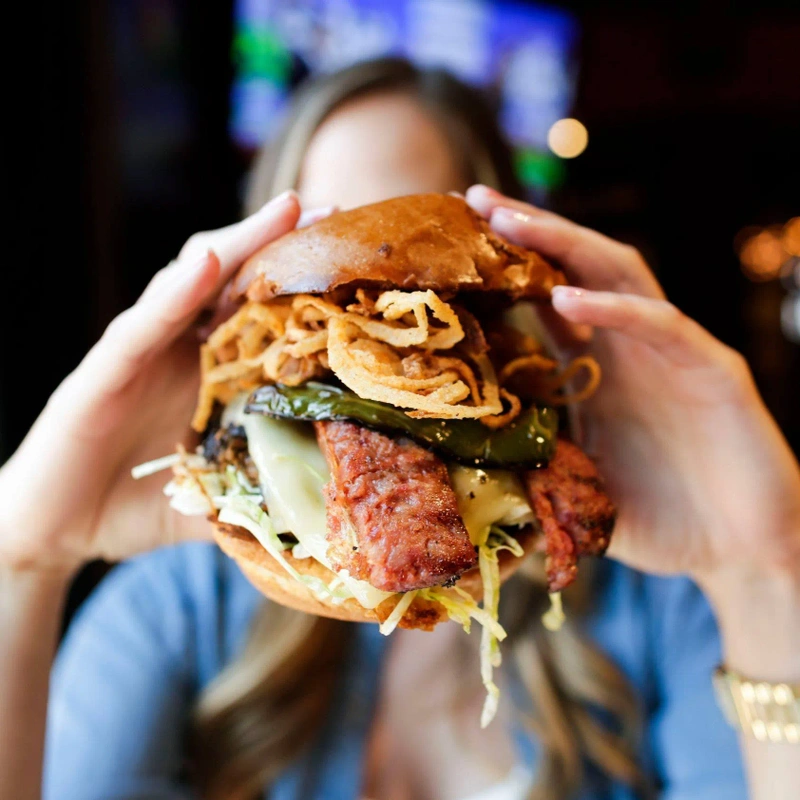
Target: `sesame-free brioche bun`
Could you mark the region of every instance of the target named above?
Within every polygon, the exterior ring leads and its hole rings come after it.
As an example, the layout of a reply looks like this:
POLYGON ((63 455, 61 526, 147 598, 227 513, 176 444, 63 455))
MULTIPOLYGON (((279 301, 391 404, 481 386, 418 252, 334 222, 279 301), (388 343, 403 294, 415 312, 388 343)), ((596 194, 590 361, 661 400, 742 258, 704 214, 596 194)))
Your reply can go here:
POLYGON ((263 302, 280 295, 308 293, 318 294, 346 288, 370 287, 382 289, 431 290, 450 296, 459 292, 488 291, 516 299, 548 299, 553 286, 566 283, 564 276, 537 254, 501 239, 461 197, 431 193, 400 197, 338 213, 280 237, 251 256, 233 279, 227 298, 234 301, 246 299, 263 302))
MULTIPOLYGON (((352 598, 339 603, 319 599, 311 590, 291 576, 248 531, 240 527, 212 521, 215 539, 220 548, 235 561, 245 576, 255 588, 268 598, 284 606, 303 612, 347 621, 380 623, 387 618, 401 595, 395 595, 374 609, 365 608, 352 598)), ((404 628, 430 630, 448 618, 444 608, 438 603, 416 597, 398 624, 404 628)), ((334 579, 334 573, 312 558, 295 559, 288 549, 283 556, 301 574, 319 578, 328 583, 334 579)), ((483 591, 479 570, 475 567, 460 577, 457 585, 478 600, 482 599, 483 591)), ((525 557, 516 557, 506 550, 498 554, 502 582, 506 580, 525 562, 525 557)), ((527 555, 535 549, 536 537, 530 527, 517 538, 527 555)))

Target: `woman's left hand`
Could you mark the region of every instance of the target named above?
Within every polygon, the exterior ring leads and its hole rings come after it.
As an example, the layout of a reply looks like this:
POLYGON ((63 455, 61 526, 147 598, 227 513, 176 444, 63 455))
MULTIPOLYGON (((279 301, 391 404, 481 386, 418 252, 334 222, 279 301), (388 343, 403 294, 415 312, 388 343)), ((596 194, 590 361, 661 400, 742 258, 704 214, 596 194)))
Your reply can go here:
POLYGON ((725 604, 747 595, 747 587, 781 586, 800 597, 800 469, 786 442, 760 398, 745 359, 671 305, 637 250, 559 217, 478 186, 469 190, 467 200, 500 234, 553 260, 563 268, 574 287, 556 287, 551 302, 562 322, 593 328, 590 350, 603 368, 600 389, 578 409, 587 449, 596 459, 620 514, 608 553, 636 568, 653 573, 688 573, 725 604))

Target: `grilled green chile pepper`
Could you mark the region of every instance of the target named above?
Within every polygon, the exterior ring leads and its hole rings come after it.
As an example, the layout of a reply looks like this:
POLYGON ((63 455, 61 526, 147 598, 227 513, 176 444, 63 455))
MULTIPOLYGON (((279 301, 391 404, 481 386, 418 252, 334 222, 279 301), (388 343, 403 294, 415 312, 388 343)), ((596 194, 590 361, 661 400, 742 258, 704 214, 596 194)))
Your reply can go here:
POLYGON ((245 412, 306 421, 331 420, 349 420, 389 434, 402 434, 438 452, 444 457, 474 466, 528 468, 540 466, 550 460, 555 450, 558 418, 555 409, 545 406, 533 406, 521 412, 513 422, 498 430, 491 430, 476 420, 415 419, 407 415, 402 409, 380 402, 361 398, 351 392, 313 381, 298 387, 270 385, 259 388, 250 396, 245 412))

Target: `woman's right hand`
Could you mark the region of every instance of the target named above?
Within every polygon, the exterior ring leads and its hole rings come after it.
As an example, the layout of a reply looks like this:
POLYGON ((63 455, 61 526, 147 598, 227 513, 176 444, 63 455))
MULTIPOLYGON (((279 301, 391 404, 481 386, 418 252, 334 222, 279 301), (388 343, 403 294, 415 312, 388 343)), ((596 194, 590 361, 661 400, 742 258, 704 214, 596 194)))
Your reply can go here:
POLYGON ((252 216, 236 224, 214 231, 195 234, 185 244, 176 260, 156 274, 136 304, 115 318, 92 350, 57 389, 22 444, 0 472, 0 567, 73 571, 90 558, 116 560, 166 544, 210 536, 209 526, 202 517, 185 517, 172 511, 162 495, 163 474, 134 481, 129 472, 134 465, 173 452, 177 442, 188 442, 190 420, 198 388, 198 343, 193 323, 241 263, 257 249, 295 227, 301 214, 295 193, 278 196, 252 216))
POLYGON ((549 257, 564 269, 573 286, 553 289, 551 309, 558 313, 562 334, 570 324, 577 353, 585 349, 586 325, 594 328, 590 348, 604 372, 599 390, 578 408, 588 452, 595 455, 620 513, 608 553, 639 570, 660 574, 687 573, 708 589, 709 581, 729 573, 738 596, 751 576, 766 584, 781 575, 797 576, 800 565, 800 472, 797 462, 758 393, 745 360, 667 302, 660 286, 641 256, 630 247, 550 213, 502 196, 484 187, 472 187, 466 198, 499 234, 549 257))

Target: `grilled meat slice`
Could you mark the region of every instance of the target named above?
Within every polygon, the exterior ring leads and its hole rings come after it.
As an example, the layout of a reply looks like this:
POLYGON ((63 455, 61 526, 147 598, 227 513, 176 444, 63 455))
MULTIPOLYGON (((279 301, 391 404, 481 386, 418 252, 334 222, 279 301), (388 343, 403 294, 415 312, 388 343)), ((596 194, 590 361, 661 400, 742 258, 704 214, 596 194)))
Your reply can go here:
POLYGON ((332 480, 324 487, 328 514, 328 556, 335 568, 348 570, 351 575, 385 591, 400 592, 429 587, 452 581, 477 563, 477 555, 459 513, 446 467, 433 453, 407 439, 394 439, 350 422, 327 421, 315 423, 317 437, 330 468, 332 480))
POLYGON ((531 504, 544 535, 546 557, 545 562, 549 591, 554 592, 562 590, 574 580, 577 573, 577 559, 583 555, 602 555, 608 546, 616 515, 615 509, 604 491, 602 481, 593 462, 575 445, 563 439, 558 442, 555 455, 546 468, 525 472, 524 481, 531 504))

